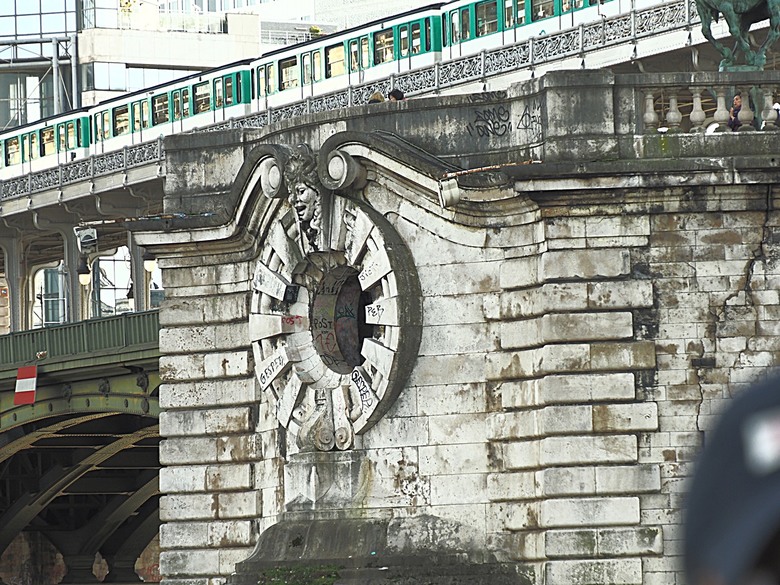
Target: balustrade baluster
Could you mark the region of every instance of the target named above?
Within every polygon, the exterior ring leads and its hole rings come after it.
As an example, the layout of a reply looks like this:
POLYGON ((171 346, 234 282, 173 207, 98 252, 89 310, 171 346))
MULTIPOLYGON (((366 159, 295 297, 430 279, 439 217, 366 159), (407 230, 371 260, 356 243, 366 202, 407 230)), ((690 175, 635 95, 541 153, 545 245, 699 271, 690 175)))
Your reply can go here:
POLYGON ((753 124, 754 114, 750 107, 750 91, 744 91, 742 97, 742 105, 737 117, 741 124, 737 130, 741 132, 744 131, 753 131, 754 129, 753 124))
POLYGON ((678 106, 678 94, 680 90, 679 88, 668 88, 669 104, 666 116, 666 123, 668 128, 668 132, 673 133, 679 132, 682 119, 682 115, 678 106))
POLYGON ((729 110, 726 106, 726 89, 722 87, 718 87, 716 90, 716 94, 717 106, 714 115, 714 121, 718 123, 717 132, 723 132, 728 130, 729 110))
POLYGON ((643 91, 645 98, 645 110, 643 116, 643 120, 645 128, 645 133, 649 134, 657 131, 659 124, 659 117, 654 107, 654 100, 653 89, 646 88, 641 91, 643 91))
POLYGON ((774 107, 774 89, 770 86, 761 86, 759 90, 763 93, 764 103, 764 107, 761 112, 764 123, 762 130, 767 131, 776 131, 780 130, 777 125, 778 114, 774 107))
POLYGON ((705 133, 704 122, 706 118, 706 114, 703 109, 701 95, 703 88, 699 87, 691 87, 690 90, 692 94, 693 102, 692 110, 690 115, 690 119, 692 126, 691 131, 695 133, 705 133))

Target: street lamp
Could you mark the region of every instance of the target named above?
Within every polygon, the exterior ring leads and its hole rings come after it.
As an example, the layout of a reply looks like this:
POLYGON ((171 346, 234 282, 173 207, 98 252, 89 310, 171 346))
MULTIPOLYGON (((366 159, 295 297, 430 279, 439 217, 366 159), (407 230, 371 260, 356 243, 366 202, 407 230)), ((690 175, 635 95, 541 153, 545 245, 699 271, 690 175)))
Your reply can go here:
POLYGON ((150 273, 154 272, 157 268, 156 256, 147 249, 142 256, 143 265, 145 270, 150 273))
POLYGON ((91 272, 89 267, 87 263, 87 259, 85 255, 81 255, 79 263, 77 270, 77 273, 79 282, 82 286, 86 286, 90 284, 91 280, 91 272))

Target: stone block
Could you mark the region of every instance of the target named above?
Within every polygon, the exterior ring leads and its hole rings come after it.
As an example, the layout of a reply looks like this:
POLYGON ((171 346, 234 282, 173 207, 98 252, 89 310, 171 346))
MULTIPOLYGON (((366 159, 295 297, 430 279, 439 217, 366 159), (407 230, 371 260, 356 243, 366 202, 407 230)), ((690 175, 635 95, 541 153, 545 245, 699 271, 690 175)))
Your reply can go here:
POLYGON ((586 218, 582 217, 554 217, 545 220, 545 231, 546 237, 550 239, 571 238, 584 238, 586 234, 586 218))
POLYGON ((217 517, 217 494, 209 494, 201 493, 199 494, 177 494, 163 495, 160 499, 160 521, 165 522, 188 520, 209 520, 217 517))
POLYGON ((461 474, 455 479, 451 476, 434 475, 430 479, 430 502, 431 506, 449 505, 478 504, 486 502, 488 498, 486 487, 487 474, 461 474))
POLYGON ((608 557, 650 555, 659 555, 663 553, 663 538, 664 532, 661 527, 656 527, 638 526, 640 527, 599 529, 597 532, 599 556, 608 557))
POLYGON ((487 391, 484 383, 472 383, 468 384, 429 386, 415 388, 417 410, 417 414, 423 416, 449 414, 481 413, 486 411, 487 405, 487 391))
POLYGON ((204 358, 204 370, 206 378, 226 378, 252 375, 253 373, 250 367, 249 351, 227 351, 225 352, 213 353, 207 354, 204 358))
POLYGON ((635 497, 606 497, 598 498, 550 499, 541 502, 541 521, 543 526, 554 527, 622 525, 638 524, 640 519, 639 499, 635 497))
POLYGON ((422 292, 425 297, 458 295, 463 294, 482 294, 499 290, 499 262, 483 262, 481 263, 455 264, 435 266, 420 272, 419 276, 422 292))
POLYGON ((650 225, 649 216, 645 215, 619 215, 617 216, 590 216, 585 218, 586 228, 586 234, 587 238, 602 237, 633 236, 646 236, 650 235, 650 225))
POLYGON ((596 488, 598 493, 609 494, 655 492, 661 490, 660 470, 657 465, 647 465, 619 466, 599 467, 595 468, 596 488))
POLYGON ((486 476, 486 490, 487 496, 490 501, 518 500, 529 500, 539 497, 535 474, 532 472, 503 472, 501 473, 491 473, 486 476))
POLYGON ((540 432, 538 421, 538 411, 532 410, 526 411, 502 412, 490 415, 487 420, 487 438, 493 440, 519 439, 528 438, 539 436, 540 432))
POLYGON ((547 437, 541 440, 540 458, 543 465, 561 465, 593 463, 623 463, 637 461, 637 438, 633 435, 606 435, 604 436, 555 437, 547 437))
POLYGON ((443 475, 478 473, 485 473, 489 471, 488 445, 484 443, 472 443, 468 444, 423 446, 419 448, 419 472, 423 475, 443 475))
MULTIPOLYGON (((427 434, 425 438, 425 444, 471 443, 485 439, 486 420, 484 415, 466 414, 454 414, 428 417, 426 426, 427 434)), ((391 431, 395 434, 405 431, 396 427, 391 431)))
POLYGON ((506 531, 527 531, 539 528, 539 504, 536 502, 520 503, 514 502, 503 502, 489 505, 487 513, 488 515, 488 528, 495 532, 506 531))
POLYGON ((532 256, 530 257, 513 259, 502 262, 499 269, 499 278, 498 285, 503 289, 524 288, 539 283, 539 256, 532 256))
POLYGON ((252 466, 249 464, 220 464, 208 466, 206 472, 206 489, 209 491, 223 491, 246 490, 252 488, 253 479, 252 466))
POLYGON ((160 442, 159 451, 160 463, 163 465, 181 465, 189 463, 200 464, 215 463, 217 459, 217 443, 216 439, 207 437, 193 437, 189 438, 170 438, 160 442))
POLYGON ((263 512, 262 499, 262 492, 253 490, 245 492, 231 492, 215 494, 213 496, 216 501, 215 509, 219 518, 249 518, 253 519, 262 516, 263 512))
POLYGON ((593 402, 597 401, 634 399, 635 395, 635 386, 634 375, 630 373, 616 373, 594 374, 583 374, 555 375, 544 376, 541 380, 541 401, 547 404, 593 402))
POLYGON ((206 491, 206 483, 207 467, 189 465, 185 467, 162 467, 159 472, 160 476, 160 493, 167 494, 201 492, 206 491))
POLYGON ((423 326, 475 323, 483 323, 485 318, 484 310, 485 296, 481 294, 473 294, 471 295, 437 296, 423 298, 423 326))
POLYGON ((548 314, 542 318, 542 340, 547 343, 631 338, 633 334, 633 321, 631 313, 623 312, 607 312, 599 313, 548 314))
POLYGON ((456 325, 427 326, 422 328, 422 335, 419 352, 420 355, 447 355, 490 351, 496 347, 498 341, 491 325, 484 323, 478 324, 456 325))
POLYGON ((238 546, 250 546, 252 535, 251 521, 247 520, 231 520, 229 521, 213 521, 208 524, 207 538, 209 547, 224 548, 238 546))
POLYGON ((595 529, 585 530, 549 530, 545 532, 545 552, 547 557, 551 559, 572 557, 585 558, 592 558, 597 556, 597 537, 595 529))
POLYGON ((202 352, 211 351, 215 349, 214 335, 214 328, 202 326, 198 327, 188 326, 190 327, 166 328, 161 328, 159 335, 160 348, 170 353, 178 353, 187 354, 197 352, 202 352))
POLYGON ((251 407, 247 406, 238 406, 231 408, 212 409, 205 412, 205 434, 215 434, 244 433, 253 431, 253 416, 251 407))
POLYGON ((258 435, 254 434, 223 437, 219 437, 216 444, 217 454, 217 461, 222 462, 241 462, 258 460, 262 458, 262 442, 258 435))
POLYGON ((543 495, 547 497, 582 495, 596 495, 596 483, 594 467, 551 467, 537 472, 537 477, 542 489, 543 495))
POLYGON ((205 434, 206 430, 206 411, 162 411, 159 416, 160 435, 163 437, 188 436, 197 436, 205 434))
POLYGON ((653 306, 653 289, 652 282, 646 281, 629 280, 625 281, 594 282, 587 284, 587 307, 591 309, 624 309, 645 308, 653 306))
MULTIPOLYGON (((204 379, 205 374, 204 356, 199 354, 190 354, 188 355, 161 355, 159 362, 159 374, 162 381, 180 382, 190 380, 204 379)), ((161 352, 165 352, 166 348, 160 347, 161 352)))
POLYGON ((207 522, 167 522, 160 525, 160 545, 161 549, 177 549, 198 548, 208 546, 208 531, 211 523, 207 522))
POLYGON ((216 549, 194 549, 192 550, 162 550, 160 553, 160 573, 167 577, 209 575, 213 575, 218 574, 219 560, 219 551, 216 549))
POLYGON ((591 366, 593 370, 638 369, 650 369, 655 367, 655 347, 653 341, 639 341, 623 343, 599 343, 591 345, 591 366))
POLYGON ((642 585, 642 560, 638 558, 626 558, 624 559, 585 560, 556 560, 546 563, 545 570, 545 582, 549 584, 585 585, 642 585))
POLYGON ((461 383, 468 384, 485 380, 485 365, 486 357, 483 352, 471 355, 421 356, 417 358, 415 367, 410 376, 409 386, 440 386, 445 381, 451 384, 457 384, 461 383), (447 372, 446 380, 442 377, 442 372, 447 372))
POLYGON ((541 409, 539 413, 541 434, 544 435, 569 434, 581 434, 593 431, 593 418, 591 406, 575 405, 577 406, 547 406, 541 409))
MULTIPOLYGON (((431 419, 423 417, 395 417, 385 416, 367 433, 362 436, 363 448, 370 449, 414 446, 430 444, 429 437, 429 430, 431 426, 431 419)), ((470 441, 475 439, 471 436, 470 441)))
POLYGON ((535 439, 530 441, 525 441, 511 442, 503 445, 503 460, 504 466, 507 470, 520 469, 531 469, 539 467, 541 458, 540 451, 540 442, 535 439))
POLYGON ((592 429, 596 432, 634 431, 653 430, 658 429, 658 419, 657 406, 655 402, 643 402, 645 403, 622 404, 606 404, 594 405, 592 409, 593 419, 592 429))
POLYGON ((587 249, 583 250, 549 251, 543 254, 540 273, 545 281, 549 280, 583 278, 581 279, 614 278, 630 274, 630 258, 627 250, 617 249, 587 249))

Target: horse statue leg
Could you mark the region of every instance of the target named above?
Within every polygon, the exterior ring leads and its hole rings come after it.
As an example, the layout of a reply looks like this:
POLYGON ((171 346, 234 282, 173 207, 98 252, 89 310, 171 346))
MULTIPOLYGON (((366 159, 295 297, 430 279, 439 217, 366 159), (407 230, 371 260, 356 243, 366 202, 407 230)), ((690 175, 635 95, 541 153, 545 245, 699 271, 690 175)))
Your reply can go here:
POLYGON ((696 6, 701 22, 701 30, 703 35, 712 46, 714 46, 723 58, 720 64, 721 71, 726 67, 733 65, 733 52, 714 37, 711 30, 713 19, 717 17, 718 12, 713 9, 702 0, 696 0, 696 6))
POLYGON ((745 57, 746 63, 753 65, 755 60, 755 54, 750 47, 748 38, 749 22, 744 27, 742 17, 735 12, 733 4, 729 2, 722 2, 720 6, 720 10, 729 28, 730 34, 735 38, 735 47, 730 65, 734 65, 736 58, 737 50, 741 51, 745 57))

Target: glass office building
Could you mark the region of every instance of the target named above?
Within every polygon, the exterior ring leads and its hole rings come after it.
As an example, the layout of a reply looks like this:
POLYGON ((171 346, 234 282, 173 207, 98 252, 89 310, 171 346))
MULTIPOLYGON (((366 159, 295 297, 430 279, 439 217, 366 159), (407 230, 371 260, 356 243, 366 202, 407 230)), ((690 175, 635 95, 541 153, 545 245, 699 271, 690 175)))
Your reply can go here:
POLYGON ((22 124, 54 113, 57 106, 66 109, 72 102, 70 87, 72 82, 68 73, 70 67, 61 67, 58 81, 59 93, 55 96, 54 85, 53 64, 69 65, 73 44, 72 40, 77 31, 77 0, 0 0, 0 128, 22 124))

